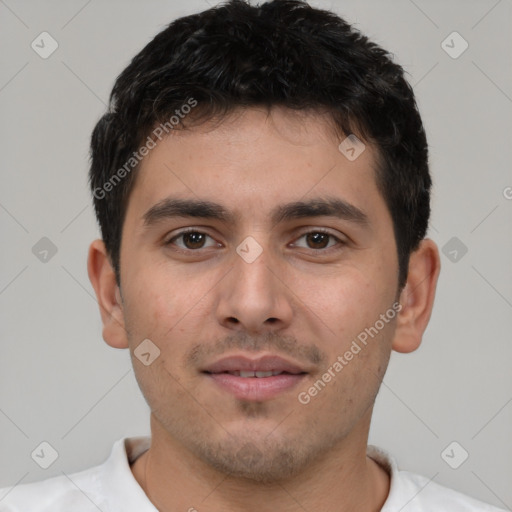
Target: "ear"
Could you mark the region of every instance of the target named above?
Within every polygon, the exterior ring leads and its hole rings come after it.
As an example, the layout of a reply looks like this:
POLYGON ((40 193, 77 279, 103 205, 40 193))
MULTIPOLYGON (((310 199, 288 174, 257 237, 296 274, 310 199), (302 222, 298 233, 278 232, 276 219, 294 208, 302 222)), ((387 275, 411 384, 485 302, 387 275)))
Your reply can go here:
POLYGON ((431 239, 425 239, 420 242, 419 248, 411 254, 409 262, 407 282, 400 296, 400 303, 402 307, 397 318, 396 328, 392 346, 393 350, 404 353, 408 353, 417 349, 421 343, 422 337, 430 318, 434 301, 436 287, 440 270, 440 260, 437 245, 431 239))
POLYGON ((90 281, 95 291, 100 310, 103 326, 103 338, 107 344, 115 348, 128 348, 128 341, 125 327, 121 293, 115 279, 115 274, 105 247, 103 240, 98 239, 92 242, 89 248, 87 269, 90 281))

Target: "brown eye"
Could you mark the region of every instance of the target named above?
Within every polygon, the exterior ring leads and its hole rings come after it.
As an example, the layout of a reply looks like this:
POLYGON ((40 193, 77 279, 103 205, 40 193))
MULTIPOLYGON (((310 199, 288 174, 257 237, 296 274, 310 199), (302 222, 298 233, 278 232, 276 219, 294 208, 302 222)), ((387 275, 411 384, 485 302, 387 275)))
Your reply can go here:
POLYGON ((165 245, 175 245, 179 248, 185 250, 196 250, 201 249, 206 247, 210 247, 215 245, 215 241, 211 237, 205 233, 198 231, 192 230, 182 232, 171 238, 165 245), (209 237, 214 243, 210 243, 210 245, 205 245, 206 241, 209 237))
POLYGON ((310 233, 306 235, 306 240, 310 248, 317 249, 321 249, 327 247, 329 241, 330 235, 323 233, 310 233))
POLYGON ((184 244, 188 249, 196 249, 200 248, 204 245, 205 239, 205 235, 201 233, 195 232, 190 232, 183 235, 182 234, 183 238, 184 244))
POLYGON ((305 241, 305 245, 296 242, 292 245, 303 248, 317 250, 328 249, 336 245, 343 245, 343 242, 338 238, 329 232, 327 232, 320 230, 316 230, 305 233, 297 239, 298 241, 304 239, 305 241))

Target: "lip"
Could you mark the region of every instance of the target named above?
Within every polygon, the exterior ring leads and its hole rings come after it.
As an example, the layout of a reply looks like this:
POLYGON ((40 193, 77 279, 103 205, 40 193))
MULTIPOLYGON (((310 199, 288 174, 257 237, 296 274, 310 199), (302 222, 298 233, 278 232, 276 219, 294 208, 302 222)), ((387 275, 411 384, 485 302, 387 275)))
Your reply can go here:
POLYGON ((257 358, 251 358, 241 355, 226 356, 206 367, 201 371, 216 374, 225 372, 244 371, 272 371, 272 370, 284 372, 291 374, 297 374, 308 372, 298 364, 287 360, 277 355, 271 355, 261 356, 257 358))
POLYGON ((296 363, 286 360, 279 356, 269 355, 252 359, 241 355, 225 357, 208 366, 202 371, 205 376, 222 389, 233 395, 236 399, 254 401, 264 401, 275 397, 297 386, 306 376, 308 372, 296 363), (264 377, 243 377, 226 373, 238 371, 269 372, 269 371, 286 372, 279 375, 264 377))

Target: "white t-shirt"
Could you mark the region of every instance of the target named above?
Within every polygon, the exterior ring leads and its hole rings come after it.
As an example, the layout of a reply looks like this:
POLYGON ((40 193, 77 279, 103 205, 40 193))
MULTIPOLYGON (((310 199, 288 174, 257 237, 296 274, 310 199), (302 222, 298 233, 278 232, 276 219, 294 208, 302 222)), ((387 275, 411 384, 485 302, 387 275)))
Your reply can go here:
MULTIPOLYGON (((23 484, 10 488, 0 489, 0 512, 158 512, 149 500, 131 472, 130 466, 150 445, 150 437, 121 438, 114 444, 109 458, 102 464, 80 472, 54 477, 38 482, 23 484)), ((384 468, 391 475, 390 493, 380 512, 504 512, 504 510, 488 505, 450 489, 441 486, 420 475, 398 470, 395 460, 385 452, 373 446, 368 446, 368 455, 384 468)), ((196 508, 200 510, 200 506, 196 503, 196 508)))

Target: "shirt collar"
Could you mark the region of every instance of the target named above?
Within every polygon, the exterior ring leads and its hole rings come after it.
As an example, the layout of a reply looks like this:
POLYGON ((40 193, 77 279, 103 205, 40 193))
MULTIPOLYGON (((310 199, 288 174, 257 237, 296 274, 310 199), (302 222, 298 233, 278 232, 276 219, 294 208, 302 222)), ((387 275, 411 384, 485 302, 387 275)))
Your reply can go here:
MULTIPOLYGON (((149 500, 132 473, 130 466, 141 455, 150 448, 151 436, 139 436, 141 437, 122 438, 114 443, 110 456, 102 467, 102 473, 99 480, 102 487, 102 492, 112 509, 129 510, 136 510, 140 512, 159 512, 149 500)), ((370 444, 367 448, 367 455, 383 468, 390 476, 390 488, 388 496, 381 512, 394 512, 393 504, 399 503, 400 485, 396 460, 387 452, 370 444)))
POLYGON ((367 450, 367 455, 386 471, 390 477, 390 486, 387 498, 380 512, 395 512, 402 509, 404 506, 403 502, 404 492, 404 484, 399 477, 399 470, 396 459, 390 455, 387 451, 372 445, 368 445, 367 450))
POLYGON ((144 512, 159 512, 149 500, 132 473, 130 466, 138 457, 150 447, 151 438, 147 436, 123 438, 114 443, 110 456, 102 467, 103 471, 100 477, 101 493, 106 497, 106 501, 110 506, 107 510, 116 510, 144 512))

